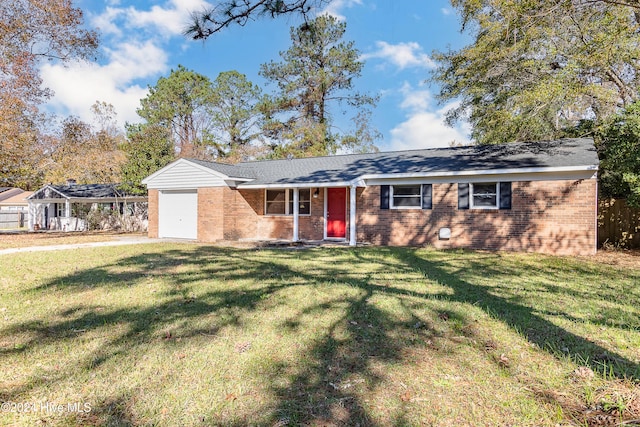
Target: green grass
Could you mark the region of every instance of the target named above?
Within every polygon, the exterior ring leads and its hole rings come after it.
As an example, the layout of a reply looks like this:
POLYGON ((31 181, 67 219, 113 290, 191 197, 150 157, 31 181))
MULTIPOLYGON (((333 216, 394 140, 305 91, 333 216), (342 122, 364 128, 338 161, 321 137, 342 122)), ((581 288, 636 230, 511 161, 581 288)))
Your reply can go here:
POLYGON ((321 248, 305 250, 248 250, 185 244, 159 244, 8 255, 0 257, 0 402, 36 402, 36 411, 0 414, 0 425, 117 425, 398 426, 528 426, 589 425, 596 414, 619 422, 640 416, 640 265, 621 267, 584 259, 518 254, 397 248, 321 248), (39 406, 43 402, 88 404, 88 413, 47 411, 39 406))

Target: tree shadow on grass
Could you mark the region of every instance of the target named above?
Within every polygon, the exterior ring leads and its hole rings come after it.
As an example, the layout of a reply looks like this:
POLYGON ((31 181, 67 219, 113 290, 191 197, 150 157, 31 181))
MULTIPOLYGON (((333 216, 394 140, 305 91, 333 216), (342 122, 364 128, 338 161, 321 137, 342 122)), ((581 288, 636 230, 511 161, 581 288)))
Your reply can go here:
POLYGON ((269 295, 290 285, 279 283, 284 270, 281 264, 246 260, 239 252, 222 250, 212 251, 204 247, 194 250, 174 250, 163 253, 153 253, 127 258, 110 265, 103 265, 75 272, 52 280, 27 291, 35 295, 54 291, 59 296, 69 292, 68 298, 74 298, 79 302, 68 308, 58 310, 53 318, 37 318, 0 329, 0 336, 17 338, 18 342, 13 346, 0 348, 0 360, 8 356, 26 354, 32 350, 67 342, 73 342, 102 328, 108 327, 121 332, 111 333, 109 338, 97 349, 68 365, 68 370, 57 367, 42 368, 43 372, 34 373, 29 380, 11 388, 0 387, 0 401, 17 401, 32 389, 53 384, 82 369, 92 370, 113 359, 135 353, 137 347, 156 342, 164 342, 168 344, 178 338, 186 340, 204 335, 214 337, 222 327, 241 324, 244 313, 252 311, 269 295), (115 307, 88 304, 82 301, 81 292, 97 287, 114 290, 141 285, 161 276, 165 285, 158 298, 159 303, 151 306, 119 304, 115 307), (200 293, 194 298, 189 285, 205 277, 221 278, 226 283, 263 277, 261 286, 226 289, 218 283, 213 284, 212 290, 200 293), (194 266, 196 271, 176 272, 174 267, 194 266), (193 322, 198 319, 208 319, 210 314, 218 314, 207 324, 193 322), (242 262, 242 268, 238 268, 237 262, 242 262))
MULTIPOLYGON (((273 257, 254 257, 250 251, 197 247, 192 250, 176 250, 138 255, 58 277, 27 292, 38 294, 55 292, 59 295, 80 296, 85 290, 97 287, 120 292, 129 287, 145 285, 160 277, 165 285, 154 305, 97 306, 82 302, 58 310, 53 317, 15 324, 0 331, 2 335, 27 337, 17 347, 0 349, 0 359, 63 342, 72 342, 103 327, 116 329, 99 348, 67 364, 68 368, 35 374, 20 386, 0 390, 2 400, 17 401, 42 386, 51 387, 82 370, 96 370, 106 363, 135 355, 138 347, 159 342, 164 345, 177 338, 184 341, 203 335, 214 338, 226 326, 242 327, 251 317, 258 316, 267 305, 279 304, 277 299, 270 299, 275 293, 285 294, 294 287, 330 286, 334 284, 355 290, 355 294, 336 298, 334 302, 304 301, 308 313, 336 310, 341 315, 305 349, 306 359, 287 367, 292 372, 288 386, 272 386, 270 391, 279 403, 271 415, 256 414, 263 422, 253 420, 251 424, 268 425, 285 420, 289 425, 308 424, 375 425, 357 390, 372 388, 382 380, 379 372, 371 365, 402 362, 404 348, 426 340, 433 334, 420 319, 414 317, 401 321, 377 307, 370 299, 385 289, 373 285, 369 276, 354 274, 348 250, 337 250, 340 261, 320 264, 321 270, 308 270, 305 265, 292 268, 289 261, 301 257, 313 263, 319 252, 297 252, 273 251, 273 257), (212 283, 210 289, 193 291, 191 284, 204 281, 212 283), (202 325, 203 318, 212 318, 210 325, 202 325)), ((111 400, 97 406, 94 415, 115 424, 126 424, 134 417, 130 411, 118 412, 130 405, 122 397, 128 393, 126 388, 111 400)), ((294 317, 281 324, 282 329, 294 330, 300 326, 294 317)), ((234 423, 231 419, 223 421, 211 415, 211 423, 234 423)), ((409 272, 412 267, 400 267, 409 272)))
MULTIPOLYGON (((380 425, 389 423, 372 417, 370 404, 362 398, 384 380, 384 366, 407 363, 407 349, 440 350, 429 344, 434 340, 447 340, 430 320, 416 314, 417 305, 434 299, 478 306, 541 348, 558 357, 558 349, 567 348, 570 354, 587 361, 592 368, 622 378, 640 378, 638 364, 551 323, 530 307, 495 294, 487 288, 462 278, 470 277, 446 261, 446 254, 429 260, 428 252, 401 248, 343 249, 300 251, 270 251, 272 257, 255 257, 252 251, 199 247, 138 255, 55 278, 28 292, 44 294, 53 290, 72 296, 97 286, 116 291, 162 279, 164 287, 153 306, 130 305, 111 308, 80 303, 58 311, 55 319, 35 319, 2 329, 0 335, 28 336, 17 347, 0 349, 0 359, 62 341, 72 343, 78 337, 106 326, 122 329, 96 350, 76 361, 75 367, 33 375, 24 385, 0 390, 0 398, 5 401, 18 401, 38 387, 50 387, 81 369, 93 370, 107 362, 132 356, 139 346, 181 338, 184 342, 204 334, 213 338, 226 326, 242 327, 253 316, 260 316, 267 306, 280 304, 274 294, 286 295, 295 287, 324 287, 338 284, 351 291, 327 301, 306 301, 299 307, 294 306, 290 315, 279 327, 296 333, 306 326, 299 318, 333 310, 338 313, 325 330, 312 340, 298 360, 280 367, 270 379, 269 392, 276 402, 266 415, 256 408, 258 420, 244 421, 223 420, 210 413, 210 424, 245 425, 380 425), (446 288, 447 292, 430 294, 417 287, 379 278, 386 271, 393 272, 395 278, 405 274, 419 275, 446 288), (392 314, 375 303, 378 296, 394 297, 407 313, 402 318, 392 314), (370 263, 373 270, 368 273, 354 273, 354 263, 370 263), (276 381, 281 372, 287 372, 286 382, 276 381), (323 262, 322 257, 338 256, 338 260, 323 262), (303 259, 303 265, 292 266, 297 259, 303 259), (197 291, 190 286, 201 283, 197 291), (202 282, 209 284, 203 291, 202 282), (309 266, 319 261, 315 269, 309 266)), ((97 407, 94 415, 115 425, 126 425, 134 421, 126 389, 97 407)), ((518 270, 491 261, 496 255, 488 254, 485 260, 463 259, 464 270, 474 269, 498 282, 505 277, 514 277, 518 270)), ((395 425, 404 425, 409 418, 401 411, 396 416, 395 425)), ((443 315, 465 322, 465 315, 451 312, 443 315)))
POLYGON ((404 359, 403 350, 408 344, 410 336, 414 342, 421 339, 424 343, 430 333, 415 326, 424 326, 414 318, 408 321, 398 321, 369 301, 377 292, 364 280, 350 283, 361 290, 359 294, 339 300, 340 306, 346 305, 342 316, 331 324, 322 338, 317 341, 307 350, 311 360, 293 375, 286 386, 273 386, 272 391, 279 403, 271 422, 292 425, 312 425, 323 426, 346 425, 374 426, 379 424, 370 415, 362 400, 362 390, 372 390, 383 381, 384 373, 377 369, 381 364, 400 363, 404 359))
MULTIPOLYGON (((515 331, 520 333, 531 343, 555 356, 572 356, 576 362, 586 364, 594 370, 607 376, 622 379, 640 380, 640 365, 617 353, 609 350, 584 337, 574 334, 544 318, 531 307, 513 301, 495 294, 486 287, 461 279, 462 276, 469 277, 470 271, 484 278, 490 277, 498 284, 504 276, 500 272, 492 271, 491 263, 470 261, 465 261, 464 267, 457 267, 445 261, 430 259, 411 249, 393 251, 394 256, 400 261, 422 271, 426 278, 443 284, 453 289, 453 295, 442 295, 442 298, 450 301, 475 305, 480 307, 493 317, 501 321, 515 331)), ((575 320, 569 314, 567 320, 575 320)))

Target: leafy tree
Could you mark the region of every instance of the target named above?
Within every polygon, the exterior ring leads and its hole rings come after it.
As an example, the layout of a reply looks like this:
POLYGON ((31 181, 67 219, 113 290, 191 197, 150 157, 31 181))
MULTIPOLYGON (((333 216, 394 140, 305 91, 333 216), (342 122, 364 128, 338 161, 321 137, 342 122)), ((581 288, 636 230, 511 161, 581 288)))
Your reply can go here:
POLYGON ((627 198, 628 203, 632 206, 640 207, 640 100, 630 105, 596 130, 597 143, 601 165, 601 170, 599 175, 601 192, 605 197, 627 198))
POLYGON ((275 96, 267 97, 260 106, 266 117, 265 134, 274 142, 274 152, 277 157, 292 155, 296 157, 333 154, 340 149, 350 149, 354 151, 370 150, 375 148, 372 142, 378 135, 374 130, 369 132, 370 138, 362 145, 358 136, 364 135, 363 131, 368 129, 368 108, 375 106, 377 98, 354 92, 354 80, 360 76, 364 63, 358 60, 359 54, 353 43, 342 41, 346 28, 346 23, 337 21, 334 17, 324 15, 291 30, 292 45, 286 52, 281 52, 282 62, 271 62, 262 65, 260 75, 277 85, 278 91, 275 96), (331 112, 334 107, 342 107, 345 114, 348 106, 356 111, 358 130, 351 133, 335 130, 331 112))
POLYGON ((126 160, 121 169, 121 188, 132 194, 146 194, 146 188, 140 181, 168 164, 175 159, 175 153, 174 146, 167 128, 161 125, 145 124, 128 124, 127 129, 127 140, 123 146, 123 150, 126 155, 126 160))
POLYGON ((126 158, 121 148, 124 141, 124 137, 117 127, 115 119, 115 112, 112 105, 102 102, 98 102, 92 106, 99 128, 96 130, 89 124, 82 121, 76 117, 69 117, 63 121, 60 135, 53 139, 52 148, 48 162, 42 166, 46 171, 46 181, 61 184, 71 177, 79 183, 117 183, 120 179, 120 169, 126 158))
POLYGON ((461 104, 448 115, 451 123, 465 117, 472 123, 472 137, 479 143, 490 143, 557 138, 569 133, 581 120, 588 119, 600 123, 637 99, 640 80, 640 38, 640 8, 636 2, 588 0, 538 0, 532 1, 488 0, 451 0, 463 17, 463 29, 470 29, 475 37, 474 43, 457 51, 439 52, 433 56, 439 64, 432 78, 441 85, 440 100, 459 100, 461 104))
POLYGON ((148 96, 141 100, 141 107, 136 111, 149 125, 166 127, 180 157, 191 157, 207 159, 220 152, 222 148, 214 141, 211 115, 209 109, 213 99, 213 91, 212 84, 209 78, 190 70, 180 65, 177 70, 172 70, 168 77, 161 77, 155 87, 150 87, 148 96))
POLYGON ((259 143, 261 132, 261 115, 258 109, 258 103, 261 96, 261 89, 249 81, 245 75, 234 70, 220 73, 213 83, 211 103, 208 107, 212 120, 212 131, 220 149, 220 154, 227 162, 235 162, 254 158, 259 156, 263 147, 259 143))
POLYGON ((40 185, 43 176, 38 166, 46 154, 40 132, 44 120, 37 107, 52 94, 49 89, 42 87, 38 64, 43 60, 66 62, 75 59, 91 59, 97 50, 98 40, 96 33, 84 28, 82 10, 73 7, 70 0, 3 0, 0 5, 0 184, 32 188, 40 185))
POLYGON ((226 1, 220 1, 213 7, 197 12, 192 12, 192 23, 185 31, 185 35, 189 36, 196 40, 205 39, 227 27, 234 25, 244 26, 249 21, 262 16, 274 17, 290 14, 299 14, 306 18, 314 8, 331 1, 329 0, 230 0, 226 1))

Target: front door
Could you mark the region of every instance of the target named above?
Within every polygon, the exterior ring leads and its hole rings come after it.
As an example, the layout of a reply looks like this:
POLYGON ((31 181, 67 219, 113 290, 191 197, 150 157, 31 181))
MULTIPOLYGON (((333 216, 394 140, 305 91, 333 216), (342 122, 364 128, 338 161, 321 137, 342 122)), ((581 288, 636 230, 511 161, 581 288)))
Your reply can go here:
POLYGON ((328 188, 327 191, 326 226, 326 238, 346 238, 346 188, 328 188))

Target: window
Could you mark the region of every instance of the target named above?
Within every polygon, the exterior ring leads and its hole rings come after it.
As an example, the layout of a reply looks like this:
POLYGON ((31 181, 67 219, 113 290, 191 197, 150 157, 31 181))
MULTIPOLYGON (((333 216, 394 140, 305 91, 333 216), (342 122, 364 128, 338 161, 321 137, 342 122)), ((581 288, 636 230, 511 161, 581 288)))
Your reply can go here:
POLYGON ((494 181, 489 183, 475 183, 471 184, 471 208, 488 209, 497 209, 499 197, 498 188, 498 184, 494 181))
POLYGON ((421 185, 417 185, 395 185, 391 186, 391 191, 392 195, 391 200, 392 202, 391 209, 422 208, 422 198, 421 185))
MULTIPOLYGON (((293 201, 294 197, 293 193, 294 189, 282 189, 280 190, 266 190, 265 199, 265 211, 266 215, 293 215, 294 208, 293 201)), ((310 189, 299 189, 299 215, 310 215, 311 192, 310 189)))
POLYGON ((469 208, 480 209, 495 209, 508 210, 512 208, 512 182, 492 182, 476 183, 472 184, 462 182, 458 184, 458 209, 464 210, 469 208))
POLYGON ((391 209, 432 209, 432 183, 425 184, 399 185, 380 185, 380 210, 391 209))
MULTIPOLYGON (((299 189, 299 215, 310 215, 310 211, 311 193, 310 189, 299 189)), ((289 194, 289 214, 292 215, 294 210, 293 203, 293 189, 288 190, 289 194)))
POLYGON ((65 217, 65 204, 63 203, 56 203, 56 217, 65 217))

